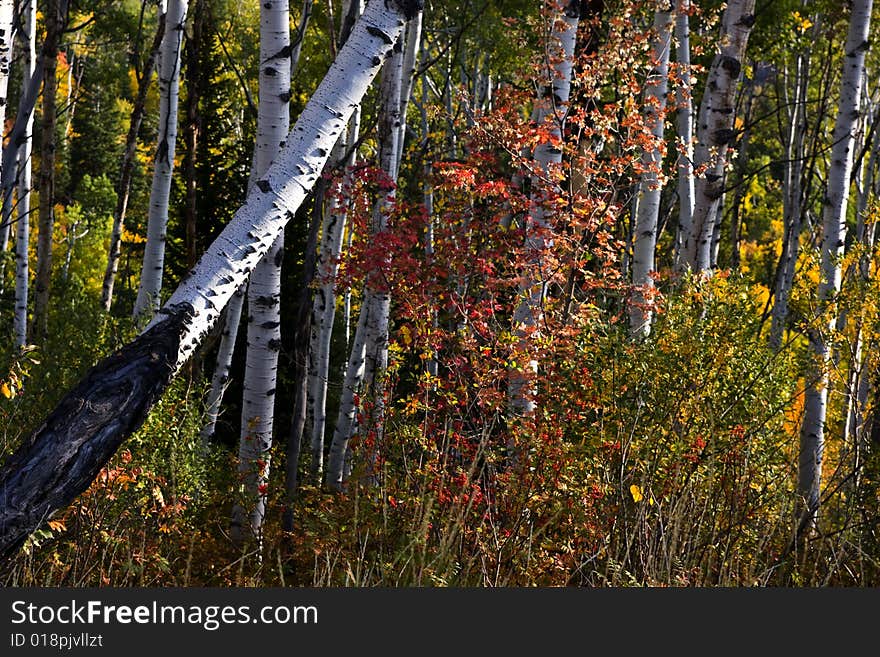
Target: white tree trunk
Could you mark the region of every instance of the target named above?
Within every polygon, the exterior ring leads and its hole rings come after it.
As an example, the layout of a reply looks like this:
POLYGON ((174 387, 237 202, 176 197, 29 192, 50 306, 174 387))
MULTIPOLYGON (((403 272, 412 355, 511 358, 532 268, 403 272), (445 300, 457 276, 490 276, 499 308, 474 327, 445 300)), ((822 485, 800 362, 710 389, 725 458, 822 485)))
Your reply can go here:
MULTIPOLYGON (((335 323, 337 295, 335 280, 338 270, 349 206, 348 202, 340 202, 340 198, 333 198, 329 204, 322 219, 321 242, 316 263, 315 277, 319 284, 318 289, 313 299, 310 349, 309 353, 310 367, 308 392, 311 421, 310 449, 311 455, 310 472, 314 481, 319 482, 323 479, 327 396, 330 373, 329 367, 332 336, 335 323)), ((346 130, 337 143, 330 160, 339 163, 345 168, 342 183, 343 190, 352 182, 351 168, 355 163, 357 155, 354 147, 360 136, 361 109, 359 105, 354 111, 346 130)), ((350 36, 351 22, 363 13, 363 3, 359 0, 355 2, 348 0, 343 3, 339 40, 343 46, 350 36)), ((347 326, 348 315, 346 313, 346 350, 348 346, 347 326)))
POLYGON ((804 416, 801 429, 797 492, 801 502, 801 527, 813 522, 819 507, 826 413, 829 382, 830 340, 836 324, 836 318, 831 310, 841 286, 841 261, 844 253, 846 230, 846 219, 855 140, 854 132, 858 122, 865 56, 868 46, 872 0, 854 0, 846 44, 838 111, 832 138, 831 160, 823 209, 823 237, 821 253, 821 268, 818 295, 821 324, 809 332, 810 344, 814 357, 808 380, 810 384, 805 394, 804 416))
MULTIPOLYGON (((12 24, 14 4, 13 0, 0 0, 0 131, 5 127, 5 119, 6 113, 8 84, 11 71, 14 37, 12 24)), ((0 253, 5 252, 8 246, 11 225, 8 216, 3 216, 0 220, 0 253)), ((3 285, 2 279, 3 269, 0 264, 0 290, 3 285)))
POLYGON ((187 0, 168 0, 165 27, 161 50, 158 76, 160 95, 159 128, 149 205, 147 234, 140 282, 133 313, 134 318, 140 322, 150 319, 159 307, 162 284, 170 195, 176 145, 180 66, 182 45, 187 7, 187 0))
MULTIPOLYGON (((18 153, 18 161, 17 165, 19 170, 16 239, 16 279, 14 329, 15 343, 18 348, 24 347, 27 341, 27 333, 29 278, 30 194, 32 180, 31 161, 34 114, 31 105, 26 119, 24 137, 18 153)), ((36 0, 29 0, 23 9, 21 20, 27 42, 23 52, 23 88, 28 85, 36 69, 36 0)))
POLYGON ((754 0, 730 0, 723 14, 719 53, 715 57, 711 66, 699 111, 694 162, 696 168, 704 167, 705 171, 695 181, 694 208, 690 233, 686 235, 682 248, 684 265, 695 271, 707 271, 711 268, 712 246, 718 204, 723 191, 723 183, 728 151, 737 134, 734 128, 736 85, 742 69, 742 61, 754 19, 754 0))
POLYGON ((200 434, 203 444, 207 445, 216 430, 216 424, 220 414, 223 396, 229 381, 229 377, 244 301, 245 291, 243 287, 234 293, 226 308, 223 327, 210 389, 206 403, 206 423, 200 434))
POLYGON ((420 14, 408 22, 406 33, 402 67, 402 79, 400 97, 400 114, 397 141, 399 145, 397 166, 398 170, 403 159, 407 124, 407 109, 411 97, 421 41, 422 15, 420 14))
POLYGON ((216 321, 219 313, 266 252, 301 203, 320 174, 334 143, 402 30, 406 20, 422 9, 419 0, 391 0, 371 3, 288 136, 284 148, 262 180, 258 181, 240 209, 140 336, 95 366, 61 401, 33 435, 0 468, 0 486, 5 496, 0 512, 0 556, 12 553, 50 516, 86 489, 124 440, 143 423, 143 419, 216 321))
POLYGON ((116 190, 117 197, 108 252, 108 260, 102 284, 101 304, 105 311, 109 312, 111 308, 115 283, 121 251, 121 240, 129 198, 138 140, 138 135, 145 111, 145 105, 150 84, 165 32, 167 2, 162 0, 157 7, 157 30, 150 48, 150 52, 138 82, 138 87, 130 117, 128 132, 123 153, 119 179, 116 190))
MULTIPOLYGON (((284 242, 283 228, 263 258, 253 269, 248 287, 247 347, 239 451, 239 474, 242 480, 241 501, 234 507, 232 526, 233 540, 240 542, 249 536, 260 539, 265 508, 273 433, 277 378, 278 355, 281 347, 281 270, 284 242), (249 533, 244 529, 247 518, 249 533)), ((258 116, 254 168, 256 179, 261 179, 279 152, 289 131, 290 59, 289 0, 260 0, 260 59, 258 116)))
POLYGON ((677 170, 678 174, 679 218, 675 244, 675 263, 677 269, 681 270, 681 248, 686 235, 692 231, 694 198, 693 153, 693 88, 690 55, 689 15, 690 11, 690 0, 678 0, 674 31, 679 80, 675 90, 676 106, 676 122, 678 142, 678 151, 677 170))
MULTIPOLYGON (((775 351, 781 348, 788 315, 788 305, 794 280, 795 268, 799 252, 799 241, 803 223, 802 218, 803 211, 802 202, 804 195, 802 172, 805 159, 806 105, 812 55, 811 48, 807 47, 805 51, 798 53, 795 59, 793 87, 791 94, 788 89, 789 76, 787 67, 783 69, 782 80, 783 99, 788 109, 788 120, 785 138, 785 159, 782 192, 783 198, 783 219, 784 229, 781 254, 774 283, 774 293, 769 343, 775 351)), ((816 16, 813 35, 818 36, 819 20, 816 16)))
MULTIPOLYGON (((549 142, 542 142, 534 149, 533 160, 538 174, 532 180, 532 193, 529 215, 526 219, 526 255, 529 270, 523 274, 524 281, 519 288, 520 300, 513 316, 514 330, 523 352, 528 352, 540 319, 546 284, 543 268, 543 253, 549 244, 545 235, 548 225, 543 207, 543 196, 540 190, 541 182, 539 176, 562 162, 562 150, 549 142)), ((550 121, 550 132, 555 139, 561 140, 569 100, 578 22, 578 3, 572 1, 563 12, 555 17, 548 48, 553 64, 545 74, 550 84, 544 88, 533 115, 538 124, 550 121)), ((534 395, 535 391, 529 381, 530 375, 515 367, 509 372, 508 395, 511 408, 516 414, 525 415, 533 413, 535 409, 534 395)), ((532 374, 537 371, 538 361, 531 357, 526 367, 532 374)))
POLYGON ((48 330, 49 299, 53 259, 54 231, 55 168, 57 145, 55 141, 57 121, 57 62, 59 46, 67 19, 67 4, 56 0, 48 0, 44 12, 45 34, 41 51, 43 85, 42 92, 41 134, 39 180, 39 207, 34 290, 33 319, 29 328, 33 343, 42 342, 48 330))
MULTIPOLYGON (((319 482, 323 476, 323 468, 326 422, 326 410, 331 343, 336 312, 336 283, 348 209, 348 204, 335 197, 330 203, 323 217, 321 245, 316 270, 316 278, 319 284, 313 302, 312 316, 313 346, 310 352, 312 371, 310 375, 310 396, 312 421, 310 446, 311 452, 311 472, 314 479, 319 482)), ((360 128, 360 108, 357 108, 349 124, 345 138, 338 143, 338 155, 342 157, 358 141, 360 128)), ((343 174, 343 190, 351 183, 350 167, 355 163, 356 154, 353 149, 344 164, 347 171, 343 174)))
POLYGON ((645 86, 645 123, 654 138, 651 148, 643 151, 641 161, 643 169, 638 192, 640 200, 634 226, 632 272, 632 283, 634 287, 629 304, 629 320, 631 334, 638 336, 647 336, 651 329, 652 313, 648 307, 651 302, 645 291, 655 286, 651 275, 655 270, 655 253, 662 188, 662 166, 665 149, 664 134, 672 20, 672 9, 666 0, 662 0, 655 14, 651 60, 652 68, 645 86))
MULTIPOLYGON (((382 378, 387 365, 388 329, 390 306, 390 291, 385 288, 382 271, 370 271, 367 276, 358 325, 343 385, 343 393, 332 443, 325 484, 338 491, 343 483, 346 453, 349 441, 357 429, 355 419, 358 408, 357 396, 370 403, 372 408, 370 419, 366 423, 368 429, 375 429, 375 441, 380 441, 384 406, 382 378)), ((404 44, 398 43, 382 70, 381 99, 381 115, 379 121, 379 165, 391 183, 396 183, 400 159, 401 113, 406 111, 406 105, 402 103, 404 56, 404 44)), ((389 215, 393 208, 395 192, 393 188, 379 198, 373 208, 371 235, 374 240, 386 230, 389 215)))

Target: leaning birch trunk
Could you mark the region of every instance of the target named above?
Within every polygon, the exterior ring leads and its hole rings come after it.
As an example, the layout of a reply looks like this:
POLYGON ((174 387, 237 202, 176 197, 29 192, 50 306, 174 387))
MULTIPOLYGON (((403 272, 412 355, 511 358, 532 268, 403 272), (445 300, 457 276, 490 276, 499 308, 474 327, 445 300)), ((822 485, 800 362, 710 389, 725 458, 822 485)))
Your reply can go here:
POLYGON ((755 20, 754 11, 755 0, 730 0, 724 12, 721 39, 720 51, 715 57, 710 69, 698 116, 697 137, 694 159, 695 168, 705 167, 705 171, 695 180, 694 205, 690 234, 684 236, 685 240, 682 246, 684 265, 695 271, 708 271, 711 267, 712 245, 718 206, 723 190, 724 171, 727 163, 727 152, 736 137, 734 126, 736 89, 750 32, 755 20))
POLYGON ((120 176, 116 191, 117 197, 112 226, 107 265, 102 283, 101 304, 105 311, 109 311, 111 307, 116 274, 121 253, 121 238, 127 209, 134 166, 138 135, 145 111, 146 98, 155 65, 165 32, 166 16, 165 2, 161 2, 158 8, 159 13, 157 30, 146 62, 139 80, 136 96, 130 118, 121 167, 120 176))
POLYGON ((168 0, 164 35, 162 41, 159 70, 160 107, 157 143, 149 205, 147 232, 140 283, 132 315, 138 323, 148 321, 160 306, 170 195, 176 144, 180 69, 182 44, 187 6, 187 0, 168 0))
MULTIPOLYGON (((243 391, 238 465, 240 481, 239 499, 233 509, 231 530, 233 542, 240 544, 249 538, 261 539, 273 437, 278 357, 281 345, 280 319, 281 277, 284 237, 283 229, 266 254, 253 270, 248 287, 247 347, 243 391)), ((260 60, 258 116, 254 166, 255 180, 261 179, 280 150, 289 128, 290 70, 289 0, 260 0, 260 60)))
POLYGON ((57 59, 63 26, 62 9, 57 0, 49 0, 45 15, 46 25, 46 34, 42 51, 43 69, 43 88, 39 188, 39 204, 36 270, 34 285, 34 304, 33 321, 30 327, 32 343, 40 343, 48 331, 48 305, 51 279, 54 220, 55 157, 56 153, 55 135, 57 118, 56 98, 57 88, 57 59))
MULTIPOLYGON (((532 339, 539 323, 546 285, 542 255, 548 244, 546 233, 549 227, 544 211, 539 176, 533 176, 529 215, 526 219, 526 255, 529 271, 523 273, 524 280, 520 285, 520 300, 513 316, 514 330, 521 352, 529 352, 532 339)), ((551 38, 555 64, 545 73, 551 84, 546 85, 536 107, 536 124, 550 123, 549 130, 554 139, 562 140, 562 126, 567 112, 579 15, 578 2, 571 2, 560 16, 555 17, 551 38)), ((528 374, 517 366, 509 372, 508 393, 509 405, 516 415, 529 415, 535 411, 534 390, 528 374)), ((548 142, 537 144, 533 157, 535 170, 543 174, 562 162, 562 151, 548 142)), ((525 368, 533 374, 537 371, 538 361, 531 357, 525 368)))
POLYGON ((694 196, 693 154, 693 78, 690 60, 690 41, 689 26, 690 0, 678 0, 674 32, 676 44, 676 53, 678 80, 675 93, 676 103, 676 123, 678 143, 678 158, 677 162, 679 206, 679 221, 676 235, 674 256, 676 269, 681 271, 682 261, 681 247, 685 238, 692 231, 694 196))
POLYGON ((829 382, 830 342, 836 323, 834 303, 841 286, 841 261, 844 253, 847 209, 855 139, 854 131, 858 121, 865 55, 868 48, 869 27, 873 0, 854 0, 845 49, 845 55, 838 110, 832 140, 831 161, 823 210, 823 232, 820 279, 818 289, 818 326, 809 331, 809 341, 813 356, 804 403, 804 418, 801 426, 797 492, 800 504, 798 511, 798 534, 814 522, 819 508, 825 425, 829 382))
POLYGON ((319 176, 332 147, 402 30, 406 20, 422 9, 419 0, 392 0, 370 4, 288 136, 284 147, 264 177, 256 183, 244 204, 140 336, 92 368, 64 398, 24 445, 11 455, 0 471, 0 488, 5 494, 0 510, 0 556, 10 556, 35 529, 86 489, 123 441, 143 423, 147 413, 215 324, 220 312, 274 242, 319 176))
MULTIPOLYGON (((0 0, 0 131, 5 125, 8 83, 11 70, 14 36, 12 25, 14 4, 13 0, 0 0)), ((0 253, 5 252, 7 248, 11 226, 7 216, 3 216, 0 220, 0 253)), ((3 265, 0 263, 0 288, 2 288, 3 265)))
POLYGON ((671 7, 663 0, 655 15, 651 61, 652 67, 645 89, 645 122, 653 137, 651 148, 643 151, 641 161, 642 171, 638 193, 640 197, 633 233, 632 283, 634 287, 629 303, 629 316, 630 332, 635 336, 645 337, 650 333, 652 317, 650 294, 646 294, 654 285, 651 275, 655 270, 655 253, 662 186, 662 164, 665 151, 664 133, 672 18, 671 7))
MULTIPOLYGON (((390 307, 390 292, 385 285, 380 264, 367 274, 358 325, 343 384, 343 392, 335 430, 330 449, 326 478, 326 485, 334 490, 341 490, 343 484, 346 454, 351 437, 358 431, 356 415, 367 401, 371 409, 370 418, 364 421, 368 429, 374 430, 374 452, 381 437, 384 405, 382 378, 387 365, 388 327, 390 307)), ((380 196, 373 208, 371 239, 381 239, 382 233, 387 230, 388 218, 393 207, 398 169, 400 144, 401 96, 404 59, 403 45, 399 41, 382 70, 381 99, 381 112, 378 127, 379 164, 392 188, 380 191, 380 196)))
MULTIPOLYGON (((17 212, 18 220, 16 238, 16 278, 14 332, 16 346, 20 349, 24 347, 27 341, 28 312, 30 204, 32 175, 31 171, 32 135, 34 117, 32 107, 28 110, 23 141, 19 149, 18 162, 19 175, 17 212)), ((23 51, 23 86, 28 84, 36 69, 36 0, 29 0, 22 15, 22 26, 27 42, 23 51)))

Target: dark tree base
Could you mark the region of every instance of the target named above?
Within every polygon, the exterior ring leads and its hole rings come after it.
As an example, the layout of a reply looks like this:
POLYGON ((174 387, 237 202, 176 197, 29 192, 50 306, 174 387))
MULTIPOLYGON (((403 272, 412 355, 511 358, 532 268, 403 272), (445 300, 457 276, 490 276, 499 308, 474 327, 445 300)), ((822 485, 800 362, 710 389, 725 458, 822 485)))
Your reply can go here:
POLYGON ((192 319, 192 308, 184 304, 142 335, 93 367, 73 390, 64 397, 44 423, 7 461, 0 470, 0 559, 6 559, 15 553, 34 530, 87 489, 124 440, 142 425, 150 409, 158 400, 170 382, 177 365, 178 349, 182 328, 192 319))

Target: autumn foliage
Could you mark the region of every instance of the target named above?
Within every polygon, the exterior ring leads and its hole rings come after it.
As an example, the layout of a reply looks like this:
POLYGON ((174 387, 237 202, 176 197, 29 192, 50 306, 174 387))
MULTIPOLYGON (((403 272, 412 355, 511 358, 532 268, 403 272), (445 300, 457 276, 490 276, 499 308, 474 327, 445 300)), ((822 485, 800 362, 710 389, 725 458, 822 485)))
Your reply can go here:
MULTIPOLYGON (((269 508, 262 548, 235 548, 228 536, 228 516, 238 490, 233 453, 221 424, 216 442, 203 446, 199 438, 214 346, 212 342, 80 499, 33 536, 5 574, 8 584, 116 585, 656 586, 875 585, 880 581, 876 534, 879 471, 873 442, 856 447, 842 440, 849 410, 843 397, 857 339, 865 340, 865 369, 877 373, 876 249, 865 247, 846 256, 850 273, 864 263, 869 276, 847 278, 840 301, 849 317, 837 336, 822 513, 814 532, 795 535, 797 440, 810 354, 804 336, 815 327, 816 255, 804 244, 783 349, 768 345, 770 298, 781 239, 779 182, 770 137, 756 129, 759 174, 740 183, 744 226, 739 265, 726 267, 724 244, 713 276, 674 271, 674 230, 661 226, 654 286, 640 295, 655 315, 650 337, 634 339, 627 322, 633 201, 646 148, 663 147, 667 184, 680 154, 674 143, 656 144, 642 109, 651 38, 649 2, 619 2, 602 16, 585 15, 579 28, 595 46, 577 49, 570 106, 560 136, 551 113, 543 123, 532 120, 556 57, 546 14, 500 23, 533 49, 531 60, 506 70, 489 103, 481 103, 467 84, 449 87, 412 113, 400 179, 392 182, 375 166, 373 135, 366 134, 357 164, 347 172, 327 170, 325 203, 347 207, 349 240, 340 260, 336 291, 350 295, 353 326, 367 279, 392 295, 392 315, 380 421, 372 419, 377 400, 366 393, 356 397, 359 433, 351 442, 352 471, 342 493, 332 493, 309 477, 308 449, 302 449, 301 484, 293 501, 283 494, 283 468, 274 466, 266 490, 269 508), (524 330, 514 319, 526 286, 537 282, 545 289, 533 325, 524 330), (385 231, 370 234, 374 201, 395 189, 396 201, 385 231), (535 412, 522 415, 511 410, 511 377, 524 377, 535 412), (562 164, 543 171, 532 157, 537 146, 549 143, 562 152, 562 164), (280 516, 290 507, 296 530, 281 533, 280 516), (540 206, 546 226, 528 220, 540 206), (428 134, 415 129, 424 111, 428 134)), ((72 266, 82 288, 52 310, 49 341, 38 351, 4 355, 0 403, 1 449, 10 452, 59 390, 90 362, 99 345, 115 346, 133 329, 96 310, 78 338, 64 333, 63 308, 94 309, 94 272, 86 259, 72 266)), ((275 463, 284 461, 288 381, 287 342, 282 351, 275 463)), ((346 327, 340 318, 333 341, 335 373, 347 357, 346 327)), ((691 13, 714 30, 720 8, 707 1, 691 13)), ((706 39, 696 39, 694 75, 704 76, 706 39)), ((289 262, 302 260, 303 234, 288 236, 289 262)), ((682 78, 674 64, 670 71, 670 100, 682 78)), ((669 190, 662 200, 670 218, 676 201, 669 190)), ((331 379, 331 419, 340 384, 331 379)))

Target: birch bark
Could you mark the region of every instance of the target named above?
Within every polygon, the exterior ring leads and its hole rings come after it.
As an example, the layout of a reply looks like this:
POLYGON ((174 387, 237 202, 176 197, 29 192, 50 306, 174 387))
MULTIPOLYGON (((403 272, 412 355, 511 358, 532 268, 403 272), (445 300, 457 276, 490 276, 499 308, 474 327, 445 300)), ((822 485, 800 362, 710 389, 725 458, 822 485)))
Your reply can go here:
MULTIPOLYGON (((550 142, 541 142, 535 149, 533 158, 538 175, 533 176, 530 212, 526 220, 526 257, 529 263, 519 290, 520 300, 513 316, 514 331, 523 351, 528 352, 530 343, 539 323, 546 285, 541 256, 548 245, 548 223, 543 207, 540 176, 562 162, 562 150, 550 142)), ((537 124, 549 121, 551 136, 561 143, 571 87, 571 80, 579 14, 578 2, 571 2, 560 15, 555 16, 550 43, 554 63, 545 74, 551 82, 542 90, 542 98, 538 99, 535 115, 537 124)), ((530 357, 525 369, 514 368, 509 372, 508 396, 511 409, 517 415, 529 415, 535 411, 534 390, 530 380, 538 367, 537 359, 530 357)))
POLYGON ((819 325, 809 332, 810 346, 814 356, 807 379, 810 384, 805 393, 804 414, 800 437, 797 492, 800 499, 799 528, 804 529, 815 521, 820 502, 821 479, 825 440, 824 430, 827 408, 831 351, 831 337, 836 324, 834 305, 841 286, 841 262, 844 252, 846 233, 846 219, 855 140, 854 132, 859 118, 865 55, 869 46, 868 38, 873 0, 854 0, 844 52, 844 62, 838 109, 832 140, 831 160, 823 209, 823 232, 820 281, 818 287, 819 325))
POLYGON ((643 169, 639 187, 640 200, 634 226, 632 272, 633 291, 629 304, 629 316, 630 330, 633 335, 645 337, 650 333, 652 317, 649 291, 654 285, 651 275, 655 270, 655 253, 662 186, 662 164, 665 151, 664 132, 668 78, 668 68, 671 43, 672 7, 663 0, 655 13, 651 61, 652 67, 645 89, 645 122, 653 137, 652 146, 642 152, 641 164, 643 169))
POLYGON ((742 62, 754 19, 754 0, 729 0, 723 16, 719 52, 715 57, 710 69, 698 116, 697 141, 694 154, 694 167, 705 171, 695 179, 694 208, 690 233, 685 236, 682 251, 685 266, 699 272, 708 271, 711 267, 713 238, 719 202, 723 191, 723 183, 728 151, 736 136, 734 127, 736 84, 742 69, 742 62))
MULTIPOLYGON (((343 392, 336 426, 330 449, 326 478, 327 485, 334 490, 342 489, 346 453, 350 439, 359 428, 355 420, 359 405, 355 397, 369 402, 372 410, 367 427, 375 430, 374 441, 380 441, 384 399, 382 377, 387 365, 388 326, 390 307, 390 292, 385 286, 381 269, 388 261, 380 264, 367 275, 358 326, 343 385, 343 392)), ((399 141, 400 133, 404 55, 403 43, 398 42, 382 70, 381 93, 381 113, 378 126, 379 164, 391 187, 374 205, 371 230, 371 240, 381 239, 387 228, 389 215, 393 208, 401 145, 399 141)))
MULTIPOLYGON (((241 543, 246 537, 261 538, 267 491, 274 422, 274 408, 276 396, 278 355, 281 347, 280 316, 281 288, 281 270, 284 242, 283 227, 266 254, 253 270, 248 287, 248 304, 247 345, 239 452, 239 474, 242 484, 240 499, 233 511, 232 526, 232 540, 241 543), (249 535, 245 529, 246 522, 249 526, 249 535)), ((260 60, 257 134, 254 163, 255 179, 261 179, 281 149, 289 129, 290 69, 289 0, 260 0, 260 60)))
POLYGON ((147 413, 217 320, 219 313, 269 248, 317 179, 336 140, 398 37, 406 21, 422 9, 419 0, 393 0, 371 3, 286 139, 284 148, 229 223, 140 336, 89 371, 77 386, 65 396, 33 436, 9 458, 0 471, 0 489, 4 498, 0 510, 0 555, 10 555, 50 516, 85 490, 125 438, 141 425, 147 413))
POLYGON ((677 270, 681 271, 682 263, 681 248, 685 238, 692 230, 694 197, 693 154, 693 87, 690 57, 690 41, 689 18, 691 6, 690 0, 678 0, 675 22, 674 34, 676 43, 676 57, 679 79, 675 90, 676 106, 676 123, 679 155, 677 161, 679 208, 679 221, 676 235, 674 260, 677 270))
POLYGON ((153 72, 165 32, 166 16, 166 4, 163 0, 158 7, 158 25, 148 58, 143 68, 131 114, 117 189, 117 200, 113 219, 107 265, 102 285, 101 305, 106 311, 110 310, 121 251, 121 239, 128 203, 137 145, 137 138, 145 111, 146 98, 153 72))
MULTIPOLYGON (((27 111, 23 140, 19 148, 17 165, 19 169, 16 238, 16 279, 14 329, 15 344, 19 349, 25 346, 27 339, 28 315, 30 206, 32 177, 31 164, 33 121, 33 105, 27 111)), ((23 85, 27 85, 36 71, 36 0, 29 0, 23 8, 21 20, 26 44, 23 50, 23 85)))
POLYGON ((164 34, 162 41, 159 69, 160 106, 159 129, 149 205, 147 234, 140 282, 133 312, 136 321, 143 322, 150 319, 160 306, 170 196, 176 145, 180 71, 182 44, 187 7, 187 0, 168 0, 164 34))

